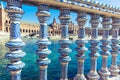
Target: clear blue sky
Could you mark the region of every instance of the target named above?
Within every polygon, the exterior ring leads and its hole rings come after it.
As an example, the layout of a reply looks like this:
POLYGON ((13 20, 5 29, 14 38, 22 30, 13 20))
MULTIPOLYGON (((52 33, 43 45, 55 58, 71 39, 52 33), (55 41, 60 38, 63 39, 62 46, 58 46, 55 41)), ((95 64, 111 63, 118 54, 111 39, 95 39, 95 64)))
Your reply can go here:
MULTIPOLYGON (((25 12, 25 13, 22 18, 22 21, 31 22, 38 23, 38 20, 36 16, 37 8, 38 7, 33 6, 23 5, 23 9, 25 12)), ((55 17, 58 23, 59 23, 59 19, 58 18, 59 14, 59 10, 50 9, 51 15, 50 20, 49 18, 48 23, 51 23, 54 17, 55 17)), ((110 4, 114 6, 120 7, 120 0, 98 0, 96 1, 102 2, 108 4, 110 4)), ((77 15, 76 17, 76 13, 71 12, 71 16, 72 16, 71 20, 76 24, 76 20, 75 22, 77 15)), ((4 7, 6 7, 6 3, 4 3, 4 7)), ((89 24, 88 25, 89 27, 89 24)))

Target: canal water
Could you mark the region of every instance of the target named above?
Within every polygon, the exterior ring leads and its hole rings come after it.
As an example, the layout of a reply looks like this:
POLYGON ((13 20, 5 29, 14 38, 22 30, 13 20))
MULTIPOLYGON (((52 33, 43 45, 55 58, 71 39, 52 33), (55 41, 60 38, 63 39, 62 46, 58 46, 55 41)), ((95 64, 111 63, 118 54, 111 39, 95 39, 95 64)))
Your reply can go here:
MULTIPOLYGON (((39 76, 39 69, 37 65, 36 64, 36 59, 38 59, 37 55, 35 54, 37 50, 38 46, 37 48, 36 43, 37 39, 23 39, 26 44, 26 46, 24 46, 22 50, 27 54, 23 59, 22 57, 22 61, 27 65, 23 68, 22 73, 22 80, 38 80, 39 76)), ((58 42, 59 41, 51 41, 52 43, 49 47, 49 49, 53 52, 48 56, 51 60, 51 63, 49 64, 48 71, 48 80, 59 80, 60 76, 60 64, 58 58, 61 55, 58 52, 59 47, 58 42)), ((10 80, 10 76, 9 71, 6 70, 6 64, 10 62, 6 59, 4 57, 7 51, 10 51, 3 45, 9 40, 7 39, 3 39, 5 40, 0 40, 0 80, 10 80)), ((72 58, 71 62, 69 64, 69 69, 68 76, 69 78, 73 78, 76 75, 77 71, 77 63, 76 56, 75 56, 77 53, 75 49, 76 45, 77 46, 73 40, 72 43, 70 46, 70 47, 72 50, 71 54, 70 52, 70 57, 72 58)), ((90 70, 90 59, 89 55, 90 51, 89 50, 84 54, 86 54, 85 67, 84 72, 85 70, 85 74, 87 74, 90 70)), ((102 60, 101 56, 99 56, 98 59, 97 63, 98 67, 97 65, 97 70, 99 70, 101 68, 102 60)), ((109 60, 108 67, 109 67, 111 63, 111 56, 110 54, 108 62, 109 60)), ((87 49, 90 45, 88 42, 86 45, 87 49)), ((118 57, 118 61, 117 61, 119 64, 120 57, 118 57)))

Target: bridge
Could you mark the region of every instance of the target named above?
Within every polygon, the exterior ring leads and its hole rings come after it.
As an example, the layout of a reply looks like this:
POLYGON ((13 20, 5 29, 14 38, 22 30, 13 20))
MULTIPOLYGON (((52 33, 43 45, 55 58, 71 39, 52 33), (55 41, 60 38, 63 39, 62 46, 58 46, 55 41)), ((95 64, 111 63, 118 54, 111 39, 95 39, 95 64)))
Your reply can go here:
POLYGON ((20 74, 22 69, 25 65, 21 60, 21 58, 25 56, 25 54, 21 49, 25 44, 20 38, 20 21, 21 17, 24 12, 21 7, 22 4, 32 5, 38 7, 38 10, 36 14, 38 17, 40 25, 40 37, 38 41, 37 40, 37 44, 39 47, 38 51, 37 49, 37 54, 40 58, 36 61, 40 69, 40 79, 38 80, 47 80, 47 68, 51 61, 48 59, 48 55, 52 52, 48 49, 48 47, 51 43, 48 38, 47 23, 46 23, 51 14, 50 15, 49 8, 53 8, 60 9, 60 14, 59 18, 61 23, 61 27, 62 31, 61 40, 59 40, 60 49, 58 49, 59 54, 60 52, 59 60, 61 64, 61 75, 60 80, 68 80, 68 66, 71 59, 69 55, 71 51, 70 47, 68 46, 72 43, 69 39, 68 28, 68 24, 71 17, 70 12, 73 11, 77 13, 78 14, 77 21, 79 26, 78 35, 78 40, 76 40, 76 44, 77 44, 76 50, 78 53, 76 56, 78 63, 78 71, 76 75, 73 79, 76 80, 120 80, 119 75, 120 70, 119 69, 117 63, 117 58, 119 51, 119 38, 118 40, 119 34, 118 36, 120 25, 120 8, 119 8, 99 2, 87 0, 3 0, 7 2, 7 6, 6 10, 12 22, 11 23, 10 40, 6 43, 6 47, 10 48, 10 52, 6 54, 6 58, 10 60, 10 62, 7 66, 7 69, 10 71, 12 80, 21 80, 20 74), (85 25, 88 19, 87 20, 87 15, 91 16, 90 22, 92 30, 91 38, 89 41, 91 45, 91 47, 87 49, 85 46, 86 42, 85 37, 85 25), (91 67, 90 71, 87 75, 87 78, 84 74, 84 67, 86 68, 88 66, 84 66, 85 57, 85 51, 90 50, 89 56, 91 57, 91 67), (98 40, 98 26, 100 23, 100 17, 102 17, 102 24, 104 31, 102 40, 98 40), (98 71, 96 70, 97 66, 97 58, 101 53, 102 59, 102 65, 100 70, 98 71), (112 62, 110 67, 109 68, 107 67, 108 57, 111 53, 112 57, 112 62), (110 41, 109 36, 109 30, 112 25, 112 38, 110 41), (100 47, 101 51, 102 50, 100 54, 97 52, 99 49, 98 43, 103 43, 100 47), (111 47, 111 52, 110 49, 110 45, 111 47))

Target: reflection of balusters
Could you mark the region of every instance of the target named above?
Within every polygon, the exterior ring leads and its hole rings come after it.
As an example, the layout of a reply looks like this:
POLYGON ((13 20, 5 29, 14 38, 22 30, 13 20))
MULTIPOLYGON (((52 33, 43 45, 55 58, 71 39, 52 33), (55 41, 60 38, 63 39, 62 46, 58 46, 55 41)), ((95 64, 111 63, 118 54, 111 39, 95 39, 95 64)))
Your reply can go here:
POLYGON ((37 42, 37 46, 38 44, 39 48, 37 52, 37 54, 39 57, 38 61, 37 59, 37 64, 39 65, 40 71, 40 80, 47 80, 47 68, 49 63, 51 62, 49 58, 48 60, 48 56, 47 58, 48 54, 52 53, 51 52, 48 48, 48 45, 52 44, 51 43, 48 39, 48 32, 47 27, 48 29, 47 22, 47 21, 50 15, 48 5, 42 4, 41 3, 38 7, 38 11, 37 14, 40 24, 40 31, 39 36, 40 34, 40 38, 37 42))
POLYGON ((10 72, 12 77, 12 80, 21 80, 20 74, 21 76, 21 71, 25 64, 21 62, 23 61, 19 60, 26 55, 25 54, 21 49, 21 46, 22 48, 25 44, 20 38, 20 20, 23 13, 23 9, 22 11, 21 7, 17 6, 16 3, 16 2, 19 3, 21 2, 19 0, 15 1, 11 0, 7 0, 7 4, 8 4, 6 11, 8 12, 8 15, 11 21, 11 25, 9 26, 11 26, 10 31, 10 42, 9 40, 6 44, 6 48, 7 47, 11 50, 4 56, 9 59, 11 63, 10 62, 7 66, 7 68, 10 72), (9 6, 10 5, 12 6, 9 6))
POLYGON ((108 44, 110 43, 109 38, 109 31, 111 23, 111 18, 109 17, 103 17, 103 23, 102 21, 103 29, 103 39, 101 41, 102 45, 101 46, 102 52, 101 50, 102 60, 102 67, 99 72, 101 76, 102 80, 108 80, 109 78, 110 72, 108 70, 107 65, 108 61, 108 57, 110 53, 109 50, 110 46, 108 44))
POLYGON ((66 8, 62 8, 61 11, 61 13, 59 17, 61 22, 62 33, 61 38, 63 39, 59 41, 59 43, 61 47, 59 50, 59 52, 61 55, 59 58, 59 59, 61 63, 61 69, 62 67, 61 72, 61 79, 59 80, 68 80, 67 73, 68 75, 68 62, 72 60, 71 59, 68 55, 71 51, 72 50, 68 48, 69 44, 71 44, 71 40, 70 42, 69 40, 68 36, 69 38, 68 29, 68 25, 70 18, 70 10, 66 8))
POLYGON ((112 76, 118 76, 119 68, 118 70, 117 62, 117 58, 119 51, 119 41, 118 36, 119 32, 120 20, 119 18, 113 18, 112 21, 113 21, 112 28, 113 28, 112 31, 112 38, 111 42, 112 42, 111 48, 112 48, 111 52, 112 56, 112 65, 111 65, 109 70, 110 70, 112 76))
POLYGON ((91 19, 92 33, 92 37, 90 41, 91 47, 90 46, 91 54, 90 52, 91 62, 91 69, 87 76, 89 80, 98 80, 99 78, 99 76, 96 70, 97 66, 97 57, 100 55, 96 52, 98 51, 99 47, 97 46, 99 42, 97 39, 98 35, 98 29, 97 28, 99 24, 99 20, 100 16, 96 14, 97 15, 93 14, 91 15, 91 19))
POLYGON ((76 55, 78 62, 78 70, 77 74, 74 79, 75 80, 86 80, 85 76, 84 75, 84 66, 85 54, 84 54, 87 49, 86 50, 85 43, 86 43, 85 38, 85 24, 87 20, 87 13, 85 12, 82 12, 78 13, 78 18, 77 19, 79 27, 78 38, 79 39, 75 42, 78 44, 78 47, 76 48, 78 52, 78 54, 76 55))

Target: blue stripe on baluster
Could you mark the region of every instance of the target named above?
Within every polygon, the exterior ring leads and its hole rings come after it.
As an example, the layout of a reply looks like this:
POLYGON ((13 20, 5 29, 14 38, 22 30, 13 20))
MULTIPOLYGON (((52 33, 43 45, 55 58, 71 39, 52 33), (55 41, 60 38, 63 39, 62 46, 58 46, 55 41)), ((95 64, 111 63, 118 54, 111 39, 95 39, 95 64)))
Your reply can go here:
POLYGON ((10 29, 10 37, 14 39, 20 38, 20 24, 18 23, 12 23, 10 29))

